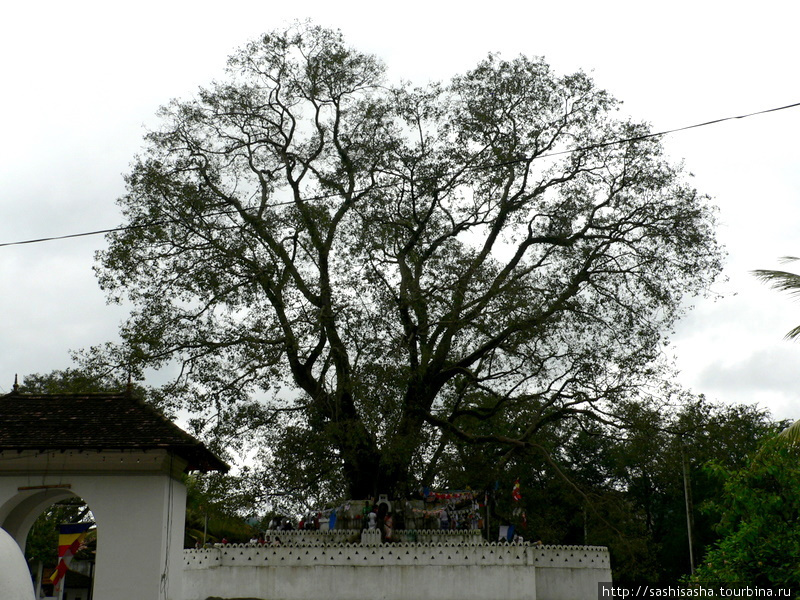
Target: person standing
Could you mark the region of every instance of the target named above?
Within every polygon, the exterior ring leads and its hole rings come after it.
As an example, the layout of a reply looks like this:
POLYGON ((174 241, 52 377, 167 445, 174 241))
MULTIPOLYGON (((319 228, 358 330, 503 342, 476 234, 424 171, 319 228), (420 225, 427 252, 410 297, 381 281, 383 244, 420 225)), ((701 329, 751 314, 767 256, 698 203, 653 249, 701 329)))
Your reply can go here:
POLYGON ((446 508, 443 508, 439 515, 440 525, 440 529, 444 530, 449 529, 450 525, 449 515, 446 508))
POLYGON ((391 512, 387 512, 387 513, 384 519, 384 541, 389 542, 393 542, 393 518, 391 512))

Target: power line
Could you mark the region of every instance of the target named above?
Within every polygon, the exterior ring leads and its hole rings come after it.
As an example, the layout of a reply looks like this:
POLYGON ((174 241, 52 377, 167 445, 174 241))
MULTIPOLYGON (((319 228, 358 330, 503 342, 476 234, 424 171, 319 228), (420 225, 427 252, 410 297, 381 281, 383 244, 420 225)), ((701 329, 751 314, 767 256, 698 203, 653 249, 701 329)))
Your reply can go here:
POLYGON ((31 244, 75 238, 91 236, 109 233, 131 229, 143 226, 119 226, 121 227, 100 230, 55 236, 12 242, 0 243, 0 247, 31 244))
MULTIPOLYGON (((697 128, 704 127, 728 121, 742 119, 798 107, 800 106, 800 102, 740 115, 720 118, 709 121, 648 134, 626 138, 606 141, 566 150, 539 155, 535 159, 545 158, 582 151, 589 150, 653 138, 697 128)), ((99 235, 166 224, 173 221, 158 220, 143 224, 130 225, 98 230, 11 242, 0 243, 0 247, 24 245, 99 235)), ((495 168, 526 161, 527 157, 489 165, 481 168, 495 168)), ((306 198, 305 201, 322 200, 339 195, 332 193, 306 198)), ((205 216, 220 216, 228 214, 235 214, 234 210, 209 214, 205 216)), ((292 204, 294 201, 275 202, 272 206, 280 206, 292 204)))
POLYGON ((569 153, 581 150, 593 149, 631 141, 637 141, 688 130, 716 124, 728 121, 742 119, 750 117, 793 108, 800 106, 800 102, 791 104, 736 116, 725 117, 701 123, 681 127, 656 133, 645 134, 640 136, 636 136, 622 140, 614 140, 595 144, 581 148, 556 152, 546 155, 553 156, 569 153))

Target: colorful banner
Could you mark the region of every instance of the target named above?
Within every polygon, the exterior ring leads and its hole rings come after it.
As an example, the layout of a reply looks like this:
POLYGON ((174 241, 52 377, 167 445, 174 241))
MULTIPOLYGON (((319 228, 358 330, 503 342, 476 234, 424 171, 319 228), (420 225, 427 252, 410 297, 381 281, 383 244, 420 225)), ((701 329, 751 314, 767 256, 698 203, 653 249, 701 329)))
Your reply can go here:
POLYGON ((438 502, 445 501, 468 501, 473 499, 475 494, 470 490, 435 491, 431 490, 428 488, 423 488, 423 496, 425 500, 429 502, 438 501, 438 502))
POLYGON ((520 483, 518 477, 515 481, 514 486, 512 492, 512 499, 517 502, 521 501, 520 483))
POLYGON ((56 587, 57 592, 60 588, 60 583, 65 575, 74 556, 80 548, 88 530, 93 525, 90 523, 77 523, 75 524, 65 524, 60 526, 59 543, 58 549, 59 561, 56 569, 51 577, 51 581, 56 587))

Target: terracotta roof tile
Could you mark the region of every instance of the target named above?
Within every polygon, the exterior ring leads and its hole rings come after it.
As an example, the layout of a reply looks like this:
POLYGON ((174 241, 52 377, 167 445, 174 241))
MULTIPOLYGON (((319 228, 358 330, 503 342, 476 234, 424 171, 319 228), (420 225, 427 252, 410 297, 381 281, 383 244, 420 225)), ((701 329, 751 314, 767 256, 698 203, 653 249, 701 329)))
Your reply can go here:
POLYGON ((148 404, 134 399, 128 394, 28 394, 14 392, 0 397, 0 450, 40 449, 129 450, 166 449, 189 461, 189 470, 211 470, 228 471, 228 466, 211 452, 199 441, 181 429, 148 404))

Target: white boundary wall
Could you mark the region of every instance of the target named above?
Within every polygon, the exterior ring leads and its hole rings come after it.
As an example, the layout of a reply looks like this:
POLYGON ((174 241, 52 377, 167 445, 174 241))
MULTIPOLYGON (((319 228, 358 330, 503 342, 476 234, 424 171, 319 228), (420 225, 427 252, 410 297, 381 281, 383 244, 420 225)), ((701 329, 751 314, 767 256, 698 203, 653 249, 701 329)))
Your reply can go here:
POLYGON ((229 598, 257 598, 269 600, 409 600, 413 598, 444 600, 576 600, 597 598, 597 583, 612 581, 608 550, 603 547, 579 546, 532 546, 528 544, 442 543, 408 543, 377 545, 301 542, 297 545, 271 546, 235 545, 184 551, 184 600, 205 600, 210 597, 229 598))
POLYGON ((529 551, 533 559, 532 564, 536 571, 536 600, 596 600, 598 596, 598 582, 612 582, 612 577, 609 553, 607 547, 589 546, 555 546, 532 547, 529 551))

